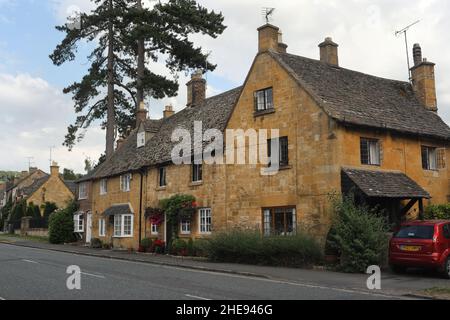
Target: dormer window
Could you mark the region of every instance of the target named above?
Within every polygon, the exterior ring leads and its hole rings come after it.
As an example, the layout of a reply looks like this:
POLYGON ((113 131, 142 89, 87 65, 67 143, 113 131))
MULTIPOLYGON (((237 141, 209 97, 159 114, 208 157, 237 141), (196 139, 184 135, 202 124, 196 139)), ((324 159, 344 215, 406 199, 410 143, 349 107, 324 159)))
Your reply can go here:
POLYGON ((145 131, 141 131, 143 132, 138 132, 137 137, 137 148, 140 148, 145 146, 146 140, 145 142, 146 138, 146 134, 145 131))

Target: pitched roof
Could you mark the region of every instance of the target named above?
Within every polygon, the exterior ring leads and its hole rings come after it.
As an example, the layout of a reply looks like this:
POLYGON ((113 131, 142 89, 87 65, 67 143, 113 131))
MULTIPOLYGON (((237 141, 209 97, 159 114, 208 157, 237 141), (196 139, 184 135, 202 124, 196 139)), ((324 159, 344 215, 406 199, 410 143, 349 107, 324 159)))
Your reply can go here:
POLYGON ((186 108, 168 118, 162 119, 157 121, 153 120, 147 120, 145 127, 153 129, 159 126, 158 130, 154 134, 146 143, 145 147, 138 149, 136 143, 137 137, 137 130, 133 130, 130 135, 124 142, 120 148, 113 154, 111 158, 99 166, 94 173, 86 177, 81 178, 78 182, 86 181, 92 179, 99 179, 120 174, 131 171, 135 171, 143 167, 158 165, 171 161, 171 151, 176 144, 171 141, 173 131, 178 128, 187 130, 193 133, 195 121, 201 121, 203 132, 209 129, 216 129, 224 131, 243 87, 239 87, 234 89, 209 98, 202 103, 198 105, 186 108))
POLYGON ((430 198, 430 194, 426 191, 413 180, 403 173, 399 172, 377 171, 344 168, 342 171, 345 176, 343 176, 344 182, 346 177, 352 182, 368 197, 387 198, 399 198, 403 199, 418 198, 430 198))
MULTIPOLYGON (((40 189, 50 178, 52 176, 48 175, 47 175, 43 177, 34 181, 32 184, 27 187, 21 189, 21 191, 24 195, 29 196, 33 195, 36 191, 40 189)), ((76 195, 77 188, 76 184, 72 181, 64 180, 60 174, 60 177, 62 181, 69 190, 75 195, 76 195)))
POLYGON ((320 61, 285 53, 277 53, 270 50, 270 54, 298 81, 301 86, 311 94, 328 115, 338 121, 346 124, 391 130, 403 133, 442 139, 450 141, 450 129, 436 113, 427 110, 417 99, 410 83, 381 78, 327 64, 320 61))
POLYGON ((63 180, 64 183, 69 190, 75 195, 77 194, 77 185, 75 181, 67 180, 63 180))
POLYGON ((50 176, 51 175, 48 175, 36 180, 33 183, 27 187, 21 189, 21 191, 24 195, 29 196, 30 196, 36 192, 40 188, 49 180, 50 176))

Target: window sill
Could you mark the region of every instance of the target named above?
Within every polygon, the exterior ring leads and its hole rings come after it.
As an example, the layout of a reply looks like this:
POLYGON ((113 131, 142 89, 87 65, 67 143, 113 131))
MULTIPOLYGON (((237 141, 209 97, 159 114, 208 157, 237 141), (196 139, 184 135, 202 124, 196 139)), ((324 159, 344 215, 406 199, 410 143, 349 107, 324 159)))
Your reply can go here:
POLYGON ((132 234, 131 236, 113 236, 113 238, 118 239, 126 239, 133 238, 132 234))
POLYGON ((166 191, 167 190, 167 186, 163 186, 159 187, 155 188, 155 189, 157 192, 160 191, 166 191))
POLYGON ((254 114, 255 119, 257 117, 268 115, 275 113, 275 109, 273 108, 271 109, 263 110, 259 111, 255 111, 254 114))
POLYGON ((192 187, 200 186, 203 185, 203 181, 198 181, 196 182, 191 182, 190 185, 192 187))
POLYGON ((79 201, 86 200, 88 200, 88 197, 80 198, 82 197, 78 198, 79 201))

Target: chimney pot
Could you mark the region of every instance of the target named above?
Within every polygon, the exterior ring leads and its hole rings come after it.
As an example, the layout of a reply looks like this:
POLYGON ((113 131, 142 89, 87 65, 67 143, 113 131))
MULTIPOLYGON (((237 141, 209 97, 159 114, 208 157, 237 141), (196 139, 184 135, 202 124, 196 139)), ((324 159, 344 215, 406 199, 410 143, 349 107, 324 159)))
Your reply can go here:
POLYGON ((167 105, 165 108, 164 115, 164 119, 168 118, 175 114, 175 112, 173 110, 173 106, 171 105, 167 105))
POLYGON ((206 81, 203 77, 203 72, 200 70, 198 70, 192 74, 191 79, 187 84, 187 107, 195 106, 202 103, 206 97, 206 81))
POLYGON ((420 44, 416 43, 413 47, 413 51, 414 65, 417 66, 421 63, 422 63, 422 50, 420 44))
POLYGON ((50 166, 51 176, 59 176, 59 167, 57 162, 53 161, 51 167, 50 166))
POLYGON ((124 143, 124 139, 125 138, 121 137, 117 140, 116 145, 116 150, 120 148, 123 144, 124 143))
POLYGON ((324 41, 325 42, 323 42, 319 44, 320 52, 320 61, 327 63, 332 65, 339 66, 338 51, 338 44, 334 43, 331 37, 326 37, 324 41))

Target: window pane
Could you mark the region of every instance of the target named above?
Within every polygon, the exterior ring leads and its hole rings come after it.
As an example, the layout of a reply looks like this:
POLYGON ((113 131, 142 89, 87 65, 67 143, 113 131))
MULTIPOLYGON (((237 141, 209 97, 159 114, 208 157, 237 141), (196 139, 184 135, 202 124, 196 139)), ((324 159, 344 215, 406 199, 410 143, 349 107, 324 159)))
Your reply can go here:
POLYGON ((272 231, 271 230, 272 221, 271 214, 271 210, 266 209, 265 211, 264 209, 264 235, 266 236, 270 236, 272 231))
POLYGON ((432 170, 436 170, 437 168, 437 158, 436 149, 434 148, 429 148, 429 169, 432 170))
POLYGON ((115 217, 114 215, 114 235, 117 236, 121 236, 121 232, 122 221, 121 216, 116 215, 115 217))
POLYGON ((257 94, 257 110, 259 111, 264 110, 266 109, 265 100, 265 95, 264 91, 258 91, 257 94))
POLYGON ((265 91, 266 105, 266 109, 272 109, 273 107, 273 89, 271 88, 266 90, 265 91))
POLYGON ((212 229, 211 230, 212 222, 212 216, 211 209, 201 209, 200 212, 200 233, 210 233, 212 229))
POLYGON ((285 166, 289 164, 289 158, 288 141, 288 137, 283 137, 281 138, 280 139, 280 164, 281 166, 285 166))
POLYGON ((360 147, 361 155, 361 163, 366 165, 370 164, 369 155, 368 139, 361 139, 360 147))
POLYGON ((428 156, 428 148, 426 147, 422 147, 422 166, 424 170, 428 170, 429 169, 428 156))
POLYGON ((373 165, 379 165, 380 163, 379 141, 373 140, 369 142, 370 147, 369 151, 370 157, 370 164, 373 165))

